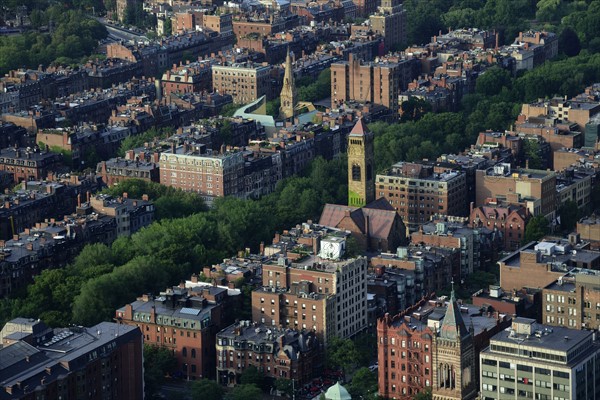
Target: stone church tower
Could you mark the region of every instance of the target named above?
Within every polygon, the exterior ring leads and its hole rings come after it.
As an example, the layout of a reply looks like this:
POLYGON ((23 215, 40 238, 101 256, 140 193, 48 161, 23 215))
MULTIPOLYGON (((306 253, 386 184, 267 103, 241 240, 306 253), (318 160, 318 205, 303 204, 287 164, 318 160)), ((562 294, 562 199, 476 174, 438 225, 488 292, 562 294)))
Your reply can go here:
POLYGON ((295 116, 295 108, 298 102, 294 78, 290 53, 288 47, 283 85, 280 95, 280 101, 279 118, 285 120, 293 119, 295 116))
POLYGON ((360 117, 348 137, 348 206, 362 207, 374 201, 375 197, 374 151, 374 137, 373 133, 369 131, 360 117))
POLYGON ((473 340, 473 331, 466 328, 458 305, 455 298, 454 289, 452 289, 450 301, 438 332, 433 339, 432 365, 433 369, 433 387, 432 394, 434 400, 443 400, 472 399, 476 398, 478 389, 475 384, 477 380, 475 376, 476 370, 475 366, 476 358, 473 340))

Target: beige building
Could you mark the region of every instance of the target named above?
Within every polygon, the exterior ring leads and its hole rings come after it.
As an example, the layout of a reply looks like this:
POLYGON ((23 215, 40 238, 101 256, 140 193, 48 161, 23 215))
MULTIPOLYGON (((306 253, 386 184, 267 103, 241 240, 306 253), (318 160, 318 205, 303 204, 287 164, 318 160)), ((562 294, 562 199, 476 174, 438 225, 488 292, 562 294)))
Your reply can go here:
POLYGON ((262 264, 263 287, 252 292, 252 317, 253 321, 273 326, 312 330, 326 343, 334 336, 345 338, 354 336, 367 328, 367 290, 366 283, 367 261, 366 257, 344 258, 345 239, 335 236, 321 238, 318 255, 309 255, 294 261, 281 256, 276 262, 262 264))
POLYGON ((594 115, 600 113, 600 102, 590 102, 586 101, 570 100, 560 97, 552 98, 554 99, 531 103, 522 105, 521 113, 526 119, 538 117, 543 117, 551 119, 557 122, 569 122, 576 123, 579 131, 584 133, 586 125, 594 115))
POLYGON ((260 65, 249 62, 240 64, 220 65, 212 66, 212 74, 213 90, 223 94, 228 94, 232 95, 234 103, 239 104, 246 104, 270 93, 271 85, 271 67, 268 65, 260 65))

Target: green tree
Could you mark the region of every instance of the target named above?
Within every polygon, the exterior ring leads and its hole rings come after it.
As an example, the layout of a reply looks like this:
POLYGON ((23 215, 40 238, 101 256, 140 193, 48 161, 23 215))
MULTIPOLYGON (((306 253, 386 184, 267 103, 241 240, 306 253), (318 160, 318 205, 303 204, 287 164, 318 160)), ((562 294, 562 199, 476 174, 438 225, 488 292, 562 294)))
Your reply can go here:
POLYGON ((192 400, 222 400, 224 395, 224 391, 222 387, 216 382, 212 380, 206 379, 202 379, 193 383, 191 388, 192 400))
POLYGON ((251 384, 242 384, 234 387, 232 391, 226 396, 226 400, 262 400, 263 394, 261 390, 255 385, 251 384))
POLYGON ((340 368, 346 373, 351 371, 356 365, 360 355, 355 346, 354 340, 346 339, 342 339, 338 337, 333 337, 328 344, 326 351, 326 360, 329 367, 334 368, 340 368))
POLYGON ((426 389, 422 390, 414 396, 414 400, 432 400, 432 392, 431 388, 424 388, 426 389))
POLYGON ((565 27, 562 31, 559 36, 559 51, 560 51, 569 57, 577 56, 581 50, 581 44, 579 38, 577 34, 573 29, 569 27, 565 27))
POLYGON ((275 387, 279 392, 283 394, 291 397, 293 395, 293 391, 294 387, 293 383, 290 379, 286 379, 280 378, 275 380, 275 387))
POLYGON ((177 367, 177 360, 171 351, 168 349, 161 347, 144 344, 144 374, 145 392, 147 397, 150 398, 154 397, 165 380, 166 375, 175 371, 177 367))
POLYGON ((523 140, 523 153, 524 157, 530 169, 544 169, 544 161, 541 155, 540 145, 537 140, 523 140))
POLYGON ((550 232, 549 223, 547 219, 543 215, 539 215, 530 219, 526 226, 524 237, 522 243, 526 244, 532 241, 537 241, 546 235, 550 232))
POLYGON ((168 18, 165 18, 164 24, 163 26, 164 36, 168 36, 172 35, 172 22, 171 18, 167 17, 168 18))
POLYGON ((493 66, 485 71, 485 72, 476 79, 476 92, 485 96, 494 96, 500 93, 503 87, 510 88, 511 84, 511 77, 508 71, 497 66, 493 66))
POLYGON ((431 104, 427 101, 423 99, 415 97, 411 97, 409 100, 402 102, 400 108, 401 118, 401 122, 412 121, 417 121, 424 115, 432 110, 431 104))
POLYGON ((580 217, 580 211, 576 202, 572 200, 568 200, 560 206, 557 212, 560 218, 560 229, 564 232, 571 232, 575 228, 578 221, 580 217))
POLYGON ((354 374, 352 378, 351 384, 348 389, 353 398, 361 398, 366 400, 375 399, 377 398, 378 385, 377 384, 377 375, 368 368, 364 367, 357 370, 354 374))
POLYGON ((264 374, 258 370, 255 366, 249 365, 242 373, 240 379, 240 383, 243 385, 254 385, 260 388, 264 384, 265 378, 264 374))

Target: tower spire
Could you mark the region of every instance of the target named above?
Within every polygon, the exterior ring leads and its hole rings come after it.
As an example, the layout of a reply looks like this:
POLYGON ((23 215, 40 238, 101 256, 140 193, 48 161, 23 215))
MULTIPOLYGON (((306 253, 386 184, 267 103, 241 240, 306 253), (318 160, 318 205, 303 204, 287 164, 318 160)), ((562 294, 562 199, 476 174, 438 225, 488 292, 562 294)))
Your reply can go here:
POLYGON ((283 85, 280 95, 280 102, 281 102, 279 114, 280 114, 280 118, 286 120, 295 116, 295 110, 297 103, 297 97, 294 79, 292 62, 289 45, 288 45, 285 65, 285 69, 283 85))

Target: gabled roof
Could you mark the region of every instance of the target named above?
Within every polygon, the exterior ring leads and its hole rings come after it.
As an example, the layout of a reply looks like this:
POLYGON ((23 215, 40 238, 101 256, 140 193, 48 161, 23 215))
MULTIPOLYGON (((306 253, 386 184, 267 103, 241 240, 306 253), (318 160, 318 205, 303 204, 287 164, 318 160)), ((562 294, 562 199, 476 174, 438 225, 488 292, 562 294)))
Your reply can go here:
POLYGON ((460 310, 455 298, 454 289, 452 289, 450 301, 446 310, 446 312, 440 328, 440 337, 445 339, 454 340, 461 339, 469 334, 462 317, 460 313, 460 310))
POLYGON ((386 199, 380 198, 362 208, 332 204, 326 204, 320 217, 319 224, 332 227, 338 227, 344 218, 349 216, 362 234, 366 234, 367 230, 366 224, 367 216, 369 222, 368 229, 369 235, 374 238, 387 239, 389 236, 394 226, 395 218, 401 218, 386 199))
POLYGON ((357 136, 362 136, 366 135, 369 131, 361 116, 357 121, 350 133, 350 135, 357 136))

